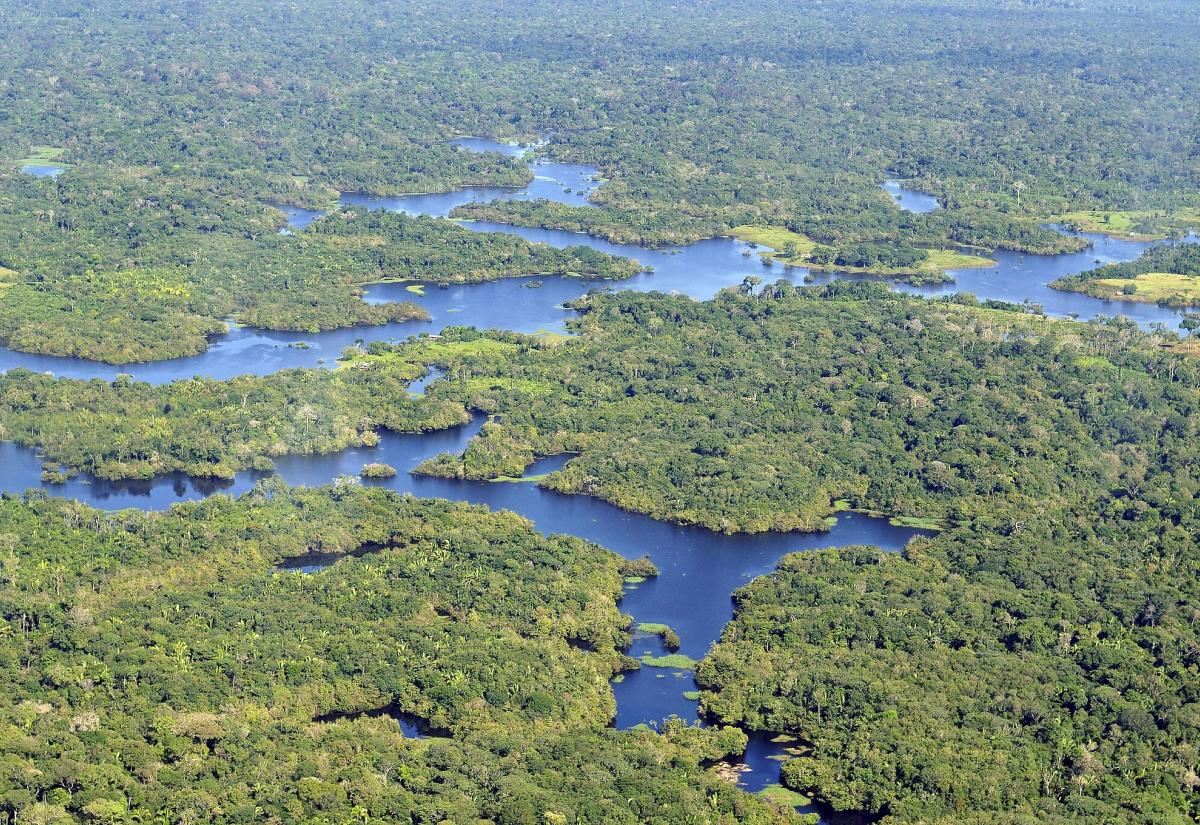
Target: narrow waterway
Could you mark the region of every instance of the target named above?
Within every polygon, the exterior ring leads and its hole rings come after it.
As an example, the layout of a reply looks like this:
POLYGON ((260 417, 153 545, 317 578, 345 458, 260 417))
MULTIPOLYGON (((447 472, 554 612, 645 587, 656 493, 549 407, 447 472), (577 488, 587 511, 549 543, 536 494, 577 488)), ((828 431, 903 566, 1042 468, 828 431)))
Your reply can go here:
POLYGON ((883 188, 889 195, 897 206, 904 210, 919 214, 929 212, 941 207, 936 197, 927 193, 905 187, 903 181, 896 179, 887 179, 883 184, 883 188))

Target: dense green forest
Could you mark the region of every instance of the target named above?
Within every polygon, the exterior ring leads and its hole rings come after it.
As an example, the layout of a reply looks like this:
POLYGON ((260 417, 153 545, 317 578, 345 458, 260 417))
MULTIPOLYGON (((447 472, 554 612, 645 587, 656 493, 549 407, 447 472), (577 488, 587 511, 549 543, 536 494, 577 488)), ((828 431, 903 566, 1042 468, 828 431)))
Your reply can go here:
POLYGON ((606 550, 569 537, 542 537, 520 516, 343 485, 316 491, 262 488, 235 503, 224 496, 162 514, 109 514, 55 499, 0 499, 0 651, 5 689, 0 697, 0 815, 19 823, 118 822, 492 822, 517 825, 576 822, 790 823, 793 815, 747 795, 701 769, 700 763, 744 748, 745 735, 734 729, 669 728, 662 734, 606 730, 614 705, 607 679, 629 661, 619 653, 629 620, 616 610, 624 561, 606 550), (273 565, 313 551, 343 553, 346 557, 314 575, 280 572, 273 565), (397 719, 421 719, 431 735, 406 739, 397 719))
POLYGON ((943 197, 951 210, 966 206, 1044 215, 1072 208, 1170 207, 1193 197, 1197 186, 1190 118, 1182 103, 1196 96, 1195 16, 1171 0, 1087 0, 1081 3, 951 0, 928 4, 894 3, 882 14, 875 3, 701 3, 695 15, 630 1, 593 15, 580 3, 462 4, 453 17, 422 13, 419 5, 315 2, 300 9, 282 4, 56 3, 31 1, 6 7, 5 112, 0 138, 14 162, 39 144, 65 147, 67 161, 95 160, 124 165, 179 166, 258 195, 326 187, 383 192, 439 190, 470 183, 520 183, 527 172, 510 158, 465 156, 438 142, 455 134, 554 135, 549 152, 600 164, 609 178, 601 203, 651 214, 674 202, 696 218, 732 210, 893 229, 896 218, 876 185, 889 170, 943 197))
MULTIPOLYGON (((0 415, 7 432, 34 441, 50 451, 103 410, 129 452, 195 439, 218 456, 273 443, 252 429, 221 444, 202 430, 235 433, 259 417, 288 450, 334 449, 325 432, 337 420, 356 421, 366 403, 388 427, 445 426, 475 408, 493 416, 463 457, 442 456, 424 471, 481 477, 518 474, 537 454, 579 452, 564 470, 541 482, 557 490, 596 495, 651 515, 728 530, 820 529, 832 508, 853 507, 916 517, 949 529, 892 557, 860 549, 794 557, 775 575, 740 592, 738 619, 699 670, 707 710, 722 721, 802 736, 812 751, 784 768, 788 782, 839 807, 885 812, 898 820, 1179 821, 1194 806, 1197 659, 1195 630, 1197 439, 1200 417, 1197 361, 1159 346, 1168 340, 1117 321, 1080 324, 978 305, 967 297, 930 303, 863 282, 797 289, 784 282, 755 291, 751 283, 705 302, 654 294, 593 294, 583 301, 575 338, 452 330, 444 337, 350 353, 340 371, 295 371, 270 378, 166 385, 64 381, 10 373, 3 398, 35 399, 42 409, 0 415), (288 412, 303 400, 315 410, 337 399, 344 411, 283 430, 288 412), (418 399, 404 396, 404 383, 431 362, 449 370, 418 399)), ((80 456, 111 445, 77 440, 80 456)), ((321 542, 311 548, 349 549, 355 542, 321 542)))
MULTIPOLYGON (((866 547, 793 555, 776 572, 735 592, 737 616, 697 671, 705 708, 723 721, 800 736, 804 755, 783 765, 784 781, 842 808, 888 814, 884 823, 1188 823, 1197 816, 1200 645, 1197 641, 1198 574, 1195 449, 1170 436, 1171 459, 1147 462, 1144 479, 1103 490, 1088 504, 1002 510, 891 555, 866 547)), ((1190 413, 1193 445, 1196 414, 1190 413)))
POLYGON ((840 283, 798 290, 782 281, 759 292, 729 291, 710 302, 643 294, 594 295, 581 302, 578 339, 527 339, 524 348, 488 348, 477 356, 445 361, 451 379, 430 388, 433 397, 454 399, 495 416, 461 456, 441 456, 421 466, 424 473, 481 478, 516 474, 535 456, 567 451, 581 453, 544 484, 564 492, 587 493, 660 518, 733 531, 818 529, 839 499, 856 508, 957 523, 1001 510, 1039 507, 1048 502, 1089 500, 1093 485, 1114 485, 1134 458, 1127 443, 1131 428, 1143 427, 1142 444, 1154 444, 1159 418, 1188 412, 1175 406, 1180 384, 1157 376, 1196 376, 1195 361, 1153 352, 1159 340, 1117 321, 1084 325, 978 306, 970 298, 933 302, 893 295, 880 285, 840 283), (1134 366, 1122 362, 1130 350, 1145 353, 1134 366), (1123 393, 1113 385, 1144 376, 1123 393))

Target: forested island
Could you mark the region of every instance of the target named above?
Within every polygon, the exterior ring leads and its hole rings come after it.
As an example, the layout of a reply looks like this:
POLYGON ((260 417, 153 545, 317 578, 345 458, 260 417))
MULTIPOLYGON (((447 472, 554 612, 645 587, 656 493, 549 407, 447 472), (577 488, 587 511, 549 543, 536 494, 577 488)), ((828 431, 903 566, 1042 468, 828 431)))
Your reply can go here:
POLYGON ((895 244, 859 243, 840 247, 824 246, 784 227, 740 226, 732 230, 733 236, 757 246, 762 243, 768 247, 759 253, 764 259, 780 261, 790 266, 802 266, 811 270, 896 277, 912 284, 936 283, 952 280, 946 273, 947 269, 990 267, 995 264, 994 260, 952 249, 929 249, 916 247, 908 243, 895 244))
POLYGON ((1157 245, 1132 262, 1105 265, 1082 273, 1057 280, 1051 285, 1055 288, 1075 291, 1101 298, 1149 302, 1178 307, 1200 307, 1200 245, 1188 243, 1177 245, 1157 245))
POLYGON ((839 812, 880 825, 1186 825, 1200 816, 1200 318, 1182 310, 1200 303, 1200 184, 1194 103, 1200 96, 1200 19, 1185 0, 690 1, 673 4, 465 0, 450 10, 408 0, 87 0, 0 4, 0 371, 1 480, 0 513, 0 824, 39 825, 247 823, 473 825, 835 825, 839 812), (936 208, 912 212, 883 189, 898 179, 936 200, 936 208), (627 527, 622 555, 592 542, 604 519, 627 527), (670 603, 708 618, 706 634, 652 611, 670 603), (323 455, 338 471, 287 476, 288 464, 323 455), (947 269, 1002 290, 955 293, 947 269), (107 510, 106 494, 124 483, 133 509, 107 510), (746 550, 744 567, 711 564, 726 547, 746 550), (124 366, 154 361, 163 368, 141 382, 124 366), (239 337, 239 325, 309 337, 239 337))

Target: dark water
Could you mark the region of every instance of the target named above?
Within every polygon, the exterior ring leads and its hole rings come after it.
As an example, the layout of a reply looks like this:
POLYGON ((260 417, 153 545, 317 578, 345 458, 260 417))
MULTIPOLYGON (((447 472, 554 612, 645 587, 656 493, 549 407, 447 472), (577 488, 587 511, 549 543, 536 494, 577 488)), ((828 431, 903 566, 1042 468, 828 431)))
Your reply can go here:
POLYGON ((404 712, 394 705, 390 705, 381 708, 359 711, 334 711, 314 717, 313 722, 332 722, 340 720, 362 718, 360 717, 377 718, 387 717, 393 719, 407 738, 417 739, 429 737, 448 736, 449 732, 434 728, 425 720, 413 714, 404 712))
POLYGON ((42 164, 26 164, 21 167, 21 172, 38 177, 56 177, 62 174, 66 171, 65 167, 53 164, 42 164))
POLYGON ((936 197, 926 193, 904 187, 902 181, 893 179, 884 181, 883 188, 891 197, 895 204, 904 210, 916 213, 924 213, 941 207, 936 197))

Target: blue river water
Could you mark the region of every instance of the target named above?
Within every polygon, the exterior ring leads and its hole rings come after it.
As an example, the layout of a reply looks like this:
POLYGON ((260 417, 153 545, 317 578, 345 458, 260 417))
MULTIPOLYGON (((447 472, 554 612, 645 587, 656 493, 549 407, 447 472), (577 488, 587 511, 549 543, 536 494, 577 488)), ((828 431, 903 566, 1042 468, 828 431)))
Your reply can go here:
MULTIPOLYGON (((419 496, 446 498, 513 510, 531 519, 540 531, 572 534, 599 543, 629 558, 647 555, 660 567, 660 577, 629 585, 621 608, 640 622, 668 623, 680 635, 684 655, 701 658, 732 616, 731 591, 771 569, 786 552, 866 543, 895 552, 919 532, 860 514, 841 514, 831 531, 815 534, 724 535, 660 522, 585 496, 561 496, 529 483, 470 482, 413 476, 408 472, 422 460, 443 451, 460 452, 482 424, 480 419, 451 430, 415 435, 382 432, 379 445, 320 456, 286 456, 276 460, 278 475, 289 484, 315 486, 357 474, 365 463, 384 462, 400 470, 393 479, 364 481, 419 496)), ((580 244, 640 260, 654 270, 619 283, 593 282, 554 276, 518 278, 471 285, 428 286, 420 297, 396 283, 372 286, 367 301, 415 300, 429 311, 432 320, 309 334, 275 333, 233 326, 204 353, 193 357, 120 367, 79 359, 32 355, 0 348, 0 369, 23 367, 69 377, 110 380, 122 372, 155 384, 198 375, 219 379, 247 373, 266 374, 288 367, 331 366, 343 348, 359 341, 392 340, 460 324, 525 331, 561 330, 570 313, 562 305, 590 288, 673 291, 703 300, 750 275, 801 282, 834 278, 761 260, 752 247, 731 238, 710 239, 684 246, 653 249, 613 243, 570 232, 477 222, 465 224, 476 230, 511 233, 557 247, 580 244)), ((1093 247, 1079 253, 1047 257, 995 252, 996 267, 953 271, 954 286, 898 287, 927 296, 965 290, 979 297, 1040 304, 1051 315, 1065 316, 1125 315, 1141 324, 1178 324, 1180 312, 1146 304, 1104 301, 1048 289, 1050 280, 1106 262, 1131 260, 1147 247, 1144 243, 1088 235, 1093 247)), ((151 511, 221 492, 236 495, 249 490, 262 474, 246 472, 227 482, 175 474, 142 481, 109 482, 80 476, 58 485, 43 484, 35 451, 0 442, 0 492, 19 493, 33 487, 107 509, 133 507, 151 511)), ((581 206, 601 182, 591 166, 532 161, 533 182, 519 189, 478 188, 449 193, 382 198, 346 193, 342 204, 444 216, 457 205, 476 200, 544 198, 581 206)), ((614 683, 618 727, 657 723, 671 715, 697 721, 697 704, 683 695, 696 687, 690 670, 645 667, 614 683)), ((752 791, 777 781, 784 746, 753 734, 739 782, 752 791)), ((322 213, 280 206, 285 230, 298 233, 322 213)), ((476 138, 455 141, 467 151, 493 150, 520 157, 526 149, 476 138)), ((638 633, 630 651, 633 656, 665 653, 659 637, 638 633)), ((916 211, 937 207, 918 192, 897 191, 902 207, 916 211)), ((526 470, 530 475, 558 470, 571 456, 544 458, 526 470)), ((334 561, 315 558, 299 568, 311 573, 334 561)), ((418 392, 438 376, 434 373, 411 387, 418 392)))
MULTIPOLYGON (((784 554, 797 551, 864 543, 895 552, 920 531, 894 526, 884 519, 853 513, 840 513, 836 526, 824 533, 724 535, 701 528, 674 525, 622 510, 596 498, 558 495, 529 482, 473 482, 412 475, 407 471, 440 451, 460 452, 484 422, 479 416, 471 424, 425 434, 400 434, 382 430, 380 444, 320 456, 285 456, 276 460, 278 476, 290 485, 321 486, 344 476, 356 476, 365 463, 384 462, 400 470, 394 478, 361 482, 423 497, 436 497, 512 510, 530 519, 542 532, 571 534, 602 545, 630 559, 648 555, 660 569, 660 576, 628 586, 620 608, 639 622, 665 622, 679 633, 682 653, 699 660, 732 617, 731 591, 770 571, 784 554)), ((153 511, 220 492, 235 495, 248 491, 263 473, 242 472, 231 482, 197 479, 175 474, 146 481, 109 482, 78 476, 59 486, 40 482, 40 462, 33 450, 0 442, 0 492, 19 493, 33 487, 107 509, 133 507, 153 511)), ((690 670, 645 667, 628 673, 613 685, 618 708, 615 724, 622 729, 645 723, 654 726, 670 715, 698 722, 697 703, 683 693, 697 689, 690 670)), ((739 776, 740 785, 753 792, 778 781, 779 761, 786 752, 766 734, 753 734, 739 776)), ((630 655, 667 653, 658 636, 636 633, 630 655)), ((338 561, 337 557, 307 557, 284 564, 285 569, 312 573, 338 561)), ((556 471, 572 457, 565 454, 539 460, 527 469, 528 476, 556 471)), ((438 375, 432 374, 411 389, 419 391, 438 375)))
POLYGON ((38 177, 57 177, 65 172, 66 168, 60 165, 40 163, 34 164, 26 164, 21 167, 21 172, 38 177))
POLYGON ((926 193, 904 187, 903 182, 895 179, 888 179, 883 183, 883 188, 891 197, 894 203, 901 209, 915 213, 924 213, 941 207, 936 197, 926 193))

